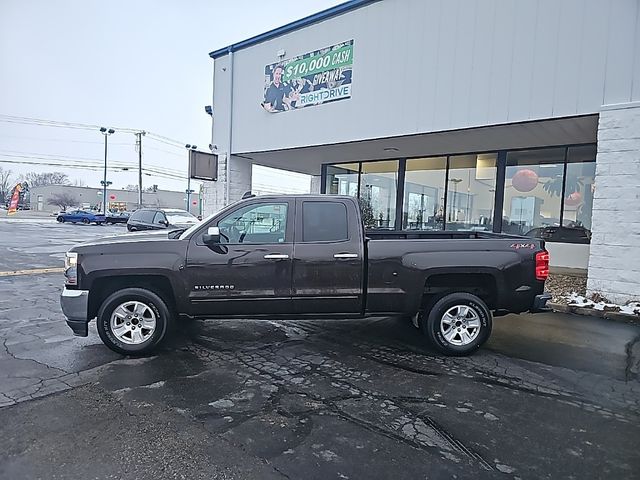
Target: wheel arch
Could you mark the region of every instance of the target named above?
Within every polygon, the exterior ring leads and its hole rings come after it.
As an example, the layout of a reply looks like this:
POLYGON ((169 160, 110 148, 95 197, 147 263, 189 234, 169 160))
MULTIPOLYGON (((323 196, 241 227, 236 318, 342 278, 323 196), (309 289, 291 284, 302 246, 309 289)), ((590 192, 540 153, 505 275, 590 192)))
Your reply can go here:
POLYGON ((171 282, 167 276, 155 274, 146 274, 142 275, 129 274, 125 275, 98 277, 93 280, 89 293, 88 306, 88 318, 91 319, 96 317, 103 302, 114 292, 128 288, 142 288, 150 291, 161 297, 165 302, 170 311, 175 312, 176 308, 176 301, 171 282))
POLYGON ((424 308, 438 299, 450 293, 459 292, 463 292, 473 294, 483 300, 487 305, 489 309, 495 309, 499 303, 499 294, 501 286, 501 276, 499 270, 490 268, 476 269, 470 272, 468 268, 452 268, 448 269, 440 269, 429 271, 424 280, 424 288, 421 303, 421 308, 424 308))

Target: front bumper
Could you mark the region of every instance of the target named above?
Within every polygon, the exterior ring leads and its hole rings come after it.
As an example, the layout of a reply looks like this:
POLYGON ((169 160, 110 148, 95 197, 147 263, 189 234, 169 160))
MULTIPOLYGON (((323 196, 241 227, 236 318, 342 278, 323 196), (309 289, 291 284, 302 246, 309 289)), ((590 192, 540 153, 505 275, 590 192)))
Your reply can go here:
POLYGON ((550 294, 544 293, 545 294, 536 295, 531 309, 530 311, 534 313, 537 312, 543 312, 552 310, 545 304, 552 298, 550 294))
POLYGON ((88 336, 88 306, 89 290, 70 290, 65 287, 61 295, 60 300, 61 306, 64 314, 67 318, 67 324, 76 336, 88 336))

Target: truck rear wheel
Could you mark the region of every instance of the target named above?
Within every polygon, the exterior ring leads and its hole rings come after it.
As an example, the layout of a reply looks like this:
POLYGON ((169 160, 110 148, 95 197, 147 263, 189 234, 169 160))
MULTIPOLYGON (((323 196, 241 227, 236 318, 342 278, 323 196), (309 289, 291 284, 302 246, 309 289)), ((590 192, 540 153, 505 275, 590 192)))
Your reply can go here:
POLYGON ((455 356, 467 355, 475 351, 488 340, 492 329, 492 315, 485 302, 476 296, 465 292, 454 292, 446 295, 437 300, 423 316, 421 323, 422 330, 437 349, 446 355, 455 356))
POLYGON ((109 296, 103 303, 99 310, 97 318, 97 326, 100 337, 107 347, 120 354, 136 356, 148 354, 156 348, 164 338, 171 321, 171 314, 165 302, 154 292, 140 288, 127 288, 118 291, 109 296))

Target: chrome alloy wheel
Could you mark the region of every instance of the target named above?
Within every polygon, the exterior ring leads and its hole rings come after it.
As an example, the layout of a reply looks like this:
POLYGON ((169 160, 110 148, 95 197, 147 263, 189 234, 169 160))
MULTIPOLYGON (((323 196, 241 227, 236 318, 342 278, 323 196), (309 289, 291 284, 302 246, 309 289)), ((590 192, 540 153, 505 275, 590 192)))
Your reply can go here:
POLYGON ((128 301, 115 308, 111 316, 110 323, 111 330, 117 339, 125 344, 134 345, 138 345, 144 342, 150 338, 156 329, 156 315, 152 308, 144 303, 137 301, 128 301))
POLYGON ((479 315, 475 309, 467 305, 455 305, 447 310, 443 316, 440 323, 440 331, 445 338, 450 344, 458 346, 464 346, 469 344, 477 338, 481 328, 481 323, 479 315))

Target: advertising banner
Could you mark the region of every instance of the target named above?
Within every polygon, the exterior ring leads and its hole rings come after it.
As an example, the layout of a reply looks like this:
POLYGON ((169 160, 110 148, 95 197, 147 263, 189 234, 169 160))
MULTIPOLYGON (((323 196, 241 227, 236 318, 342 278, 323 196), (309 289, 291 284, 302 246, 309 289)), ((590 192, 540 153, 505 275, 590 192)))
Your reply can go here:
POLYGON ((265 75, 264 98, 261 105, 267 112, 276 113, 351 98, 353 51, 353 39, 338 44, 265 66, 265 75))
POLYGON ((16 213, 22 188, 22 184, 17 184, 14 189, 13 192, 10 202, 9 207, 7 214, 9 215, 13 215, 16 213))

